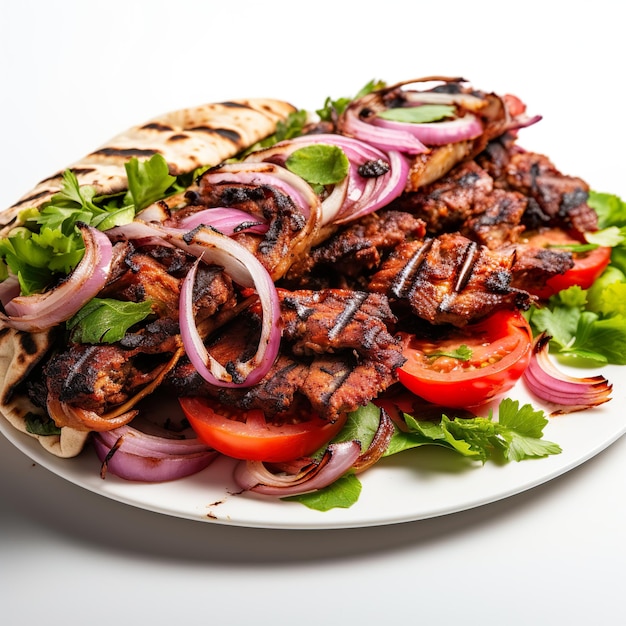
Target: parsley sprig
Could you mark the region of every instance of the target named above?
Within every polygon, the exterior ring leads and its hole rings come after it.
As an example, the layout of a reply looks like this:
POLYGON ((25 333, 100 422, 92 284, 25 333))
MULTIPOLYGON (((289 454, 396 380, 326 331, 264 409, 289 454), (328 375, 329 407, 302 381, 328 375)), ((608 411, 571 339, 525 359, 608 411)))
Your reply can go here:
MULTIPOLYGON (((497 421, 491 411, 486 417, 462 418, 442 414, 440 421, 422 419, 417 415, 404 414, 406 429, 400 430, 396 425, 395 430, 384 456, 388 457, 411 449, 432 445, 443 447, 474 462, 484 463, 490 461, 505 463, 559 454, 562 450, 558 444, 543 439, 543 431, 548 422, 543 410, 537 410, 530 404, 520 405, 519 401, 506 398, 499 403, 497 421)), ((323 511, 338 507, 347 508, 357 501, 361 491, 361 483, 355 474, 347 474, 331 485, 316 492, 285 498, 303 503, 310 508, 323 511)), ((362 450, 367 450, 379 426, 380 412, 378 407, 371 403, 350 414, 344 427, 334 441, 356 440, 361 442, 362 450)))
POLYGON ((531 308, 526 314, 536 334, 544 332, 551 337, 550 350, 560 360, 573 365, 601 366, 607 364, 626 365, 626 204, 618 196, 591 191, 588 204, 597 211, 599 219, 599 231, 585 235, 589 244, 607 246, 612 248, 610 265, 588 290, 573 286, 551 297, 546 305, 531 308))
POLYGON ((133 158, 125 165, 128 181, 128 190, 124 193, 98 197, 96 187, 80 184, 71 169, 64 172, 61 190, 39 209, 27 209, 21 213, 20 220, 23 225, 13 230, 8 236, 0 241, 0 279, 6 278, 11 271, 18 278, 22 295, 28 295, 42 291, 54 281, 56 276, 68 274, 81 259, 84 251, 84 244, 76 226, 80 221, 104 231, 116 226, 131 222, 137 213, 155 201, 177 190, 176 178, 169 174, 167 162, 158 154, 145 161, 133 158))

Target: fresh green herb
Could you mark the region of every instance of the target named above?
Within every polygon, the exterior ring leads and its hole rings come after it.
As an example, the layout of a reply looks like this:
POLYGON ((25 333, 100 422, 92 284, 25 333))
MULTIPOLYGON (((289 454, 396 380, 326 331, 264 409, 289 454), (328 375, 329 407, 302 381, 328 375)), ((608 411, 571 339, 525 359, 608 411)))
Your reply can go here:
POLYGON ((532 308, 529 314, 529 319, 535 333, 545 332, 551 337, 550 348, 556 357, 571 364, 603 366, 608 363, 626 365, 626 317, 623 304, 612 299, 616 296, 623 297, 626 293, 626 283, 618 283, 606 286, 597 297, 606 313, 590 311, 587 307, 586 292, 575 285, 551 297, 548 306, 540 308, 532 308))
POLYGON ((177 189, 177 179, 169 174, 167 163, 161 155, 157 154, 142 163, 133 157, 126 165, 128 191, 124 194, 97 196, 95 188, 89 185, 80 186, 74 173, 70 169, 64 172, 61 190, 42 206, 41 210, 27 209, 20 214, 21 227, 15 228, 8 236, 0 241, 1 277, 6 278, 9 270, 18 277, 22 295, 28 295, 43 291, 54 280, 56 275, 66 275, 78 264, 84 253, 83 240, 76 226, 80 221, 104 231, 112 227, 132 222, 136 213, 155 201, 168 195, 177 189))
MULTIPOLYGON (((439 421, 431 420, 420 420, 419 416, 404 414, 406 429, 401 430, 396 426, 390 442, 384 456, 388 457, 412 449, 427 445, 442 446, 473 462, 483 463, 490 461, 503 463, 543 457, 559 454, 562 450, 558 444, 543 439, 543 431, 548 422, 543 411, 534 409, 529 403, 521 406, 519 402, 508 398, 501 401, 498 408, 498 419, 494 420, 492 411, 488 417, 460 418, 442 415, 439 421)), ((355 475, 348 474, 328 487, 310 494, 289 497, 284 499, 300 502, 313 509, 324 511, 337 507, 346 507, 356 502, 361 489, 361 483, 355 475)), ((379 426, 380 409, 371 403, 350 414, 344 427, 334 441, 359 441, 363 450, 367 450, 379 426)))
POLYGON ((471 358, 473 353, 471 349, 467 345, 463 344, 454 350, 450 351, 443 351, 429 352, 426 356, 430 358, 447 357, 451 357, 463 362, 467 361, 471 358))
POLYGON ((305 505, 309 508, 323 512, 336 508, 349 508, 358 501, 362 489, 362 485, 359 479, 353 474, 348 473, 327 487, 313 492, 283 498, 283 500, 290 501, 295 501, 305 505))
POLYGON ((322 108, 315 111, 321 120, 334 122, 345 110, 353 100, 356 100, 374 91, 384 88, 386 85, 384 81, 376 80, 371 80, 361 89, 358 92, 355 96, 350 98, 344 97, 334 100, 329 97, 327 97, 322 108))
POLYGON ((176 178, 169 174, 169 169, 166 161, 161 155, 157 154, 148 160, 140 162, 136 157, 125 164, 128 182, 128 190, 124 199, 124 206, 134 206, 135 212, 140 211, 156 201, 167 196, 167 191, 176 183, 176 178))
POLYGON ((25 418, 26 432, 36 435, 44 436, 59 435, 61 432, 61 428, 56 425, 52 418, 45 416, 32 413, 28 413, 25 418))
POLYGON ((313 185, 328 185, 335 184, 343 180, 348 175, 350 164, 348 158, 340 147, 333 145, 320 144, 318 143, 301 148, 293 152, 286 160, 286 167, 291 171, 313 185))
POLYGON ((377 114, 377 117, 387 120, 405 123, 428 123, 435 122, 455 117, 456 111, 455 107, 451 105, 423 104, 425 105, 388 109, 377 114))
POLYGON ((70 333, 70 338, 72 342, 93 344, 102 343, 113 343, 119 341, 132 326, 143 320, 151 314, 152 310, 150 302, 131 302, 109 299, 93 298, 65 323, 70 333))
POLYGON ((597 211, 602 230, 585 234, 589 244, 612 247, 611 263, 588 290, 573 286, 551 297, 546 305, 541 307, 531 307, 527 315, 535 334, 544 332, 551 337, 550 350, 560 360, 572 365, 601 366, 607 364, 626 364, 626 204, 615 195, 590 192, 589 205, 597 211))
POLYGON ((494 421, 493 416, 469 418, 451 418, 443 414, 440 423, 429 421, 421 421, 414 416, 404 415, 409 429, 408 433, 397 432, 387 453, 396 453, 405 449, 428 444, 434 444, 446 447, 474 460, 484 462, 488 460, 501 458, 505 461, 520 461, 525 459, 543 457, 560 453, 561 449, 557 444, 543 440, 543 430, 547 422, 543 411, 536 411, 529 403, 520 407, 518 401, 507 398, 502 400, 498 408, 498 420, 494 421))

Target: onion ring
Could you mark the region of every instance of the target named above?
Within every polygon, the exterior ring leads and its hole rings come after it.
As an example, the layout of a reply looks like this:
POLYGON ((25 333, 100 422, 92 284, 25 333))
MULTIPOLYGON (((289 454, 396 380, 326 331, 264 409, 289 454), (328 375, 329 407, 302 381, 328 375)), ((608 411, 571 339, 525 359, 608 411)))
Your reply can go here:
POLYGON ((67 320, 98 293, 105 285, 109 274, 112 257, 112 245, 107 236, 95 228, 79 222, 78 227, 81 232, 85 246, 85 251, 81 260, 63 282, 46 293, 15 297, 5 305, 6 315, 0 312, 0 320, 6 325, 19 330, 34 332, 49 328, 67 320))

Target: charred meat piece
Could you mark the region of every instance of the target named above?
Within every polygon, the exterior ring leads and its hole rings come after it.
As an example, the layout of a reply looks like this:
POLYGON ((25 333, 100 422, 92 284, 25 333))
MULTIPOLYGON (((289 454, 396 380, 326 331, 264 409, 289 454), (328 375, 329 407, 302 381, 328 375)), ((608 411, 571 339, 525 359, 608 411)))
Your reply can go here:
POLYGON ((408 239, 423 238, 425 234, 425 225, 422 220, 406 212, 386 210, 367 215, 344 226, 326 241, 313 248, 308 255, 290 269, 282 284, 289 288, 324 288, 331 287, 344 288, 348 287, 359 288, 360 278, 378 267, 385 256, 398 245, 408 239))
POLYGON ((395 301, 407 301, 413 314, 432 324, 450 324, 461 327, 498 309, 506 307, 524 309, 530 306, 532 299, 528 293, 513 286, 512 270, 515 260, 514 252, 501 253, 480 245, 459 234, 444 234, 439 237, 426 240, 409 242, 400 246, 388 259, 370 281, 369 288, 372 292, 382 293, 388 296, 393 307, 395 301))
POLYGON ((475 214, 467 219, 459 231, 469 238, 491 249, 497 249, 504 245, 517 242, 525 227, 521 223, 527 204, 527 199, 518 193, 495 189, 484 201, 482 205, 477 205, 475 214))
POLYGON ((426 222, 428 234, 436 235, 446 232, 460 231, 468 237, 493 249, 505 243, 516 241, 523 228, 520 223, 528 201, 519 193, 494 188, 494 182, 490 175, 473 160, 456 166, 448 175, 416 192, 402 195, 396 203, 398 207, 409 211, 426 222))
POLYGON ((361 355, 377 360, 387 360, 389 350, 396 353, 397 345, 387 329, 395 320, 386 297, 361 291, 343 290, 312 291, 284 292, 281 296, 281 307, 283 326, 283 339, 290 343, 290 349, 295 354, 317 354, 342 350, 355 350, 361 355))
MULTIPOLYGON (((125 272, 120 273, 102 294, 120 299, 125 298, 135 300, 150 299, 156 316, 148 319, 138 328, 130 329, 120 341, 114 344, 68 344, 65 349, 53 355, 43 369, 43 379, 48 395, 62 402, 102 414, 126 401, 161 373, 163 367, 182 345, 178 320, 178 303, 180 280, 169 274, 153 255, 129 249, 125 272)), ((201 264, 194 290, 194 306, 197 312, 196 320, 200 321, 233 307, 236 301, 231 280, 219 267, 201 264)), ((155 253, 162 258, 173 258, 171 251, 166 254, 155 253)))
POLYGON ((549 223, 582 233, 597 230, 597 214, 587 203, 589 187, 582 179, 562 174, 546 156, 530 152, 517 152, 512 154, 506 170, 506 182, 509 188, 519 191, 530 199, 529 207, 526 213, 525 220, 531 230, 549 223))
POLYGON ((138 355, 136 351, 129 351, 116 344, 108 345, 75 344, 69 349, 52 357, 44 369, 47 394, 60 401, 74 406, 104 414, 111 408, 123 403, 142 387, 147 384, 159 374, 163 364, 153 357, 142 362, 138 359, 130 357, 138 355))
MULTIPOLYGON (((281 306, 284 328, 281 354, 268 374, 255 387, 238 389, 214 387, 202 379, 185 359, 168 375, 166 383, 178 395, 204 395, 215 398, 225 405, 242 409, 261 408, 270 419, 287 419, 306 403, 326 419, 332 420, 367 403, 396 381, 395 371, 404 361, 399 343, 387 328, 395 319, 384 296, 346 290, 336 290, 288 292, 280 290, 281 306)), ((222 364, 240 357, 258 331, 254 324, 254 316, 242 316, 209 344, 210 353, 222 364)))
MULTIPOLYGON (((544 288, 547 280, 555 275, 562 274, 574 266, 573 256, 570 252, 556 249, 544 248, 519 243, 509 247, 515 258, 512 269, 512 286, 521 289, 536 292, 544 288)), ((503 253, 507 253, 508 248, 504 247, 499 250, 503 253)))
POLYGON ((310 245, 308 230, 311 226, 302 211, 286 193, 270 185, 250 185, 238 183, 225 183, 213 184, 203 177, 199 180, 199 190, 192 199, 196 204, 185 209, 181 216, 197 210, 214 207, 228 207, 240 209, 268 223, 268 230, 263 236, 242 232, 233 237, 255 254, 260 261, 275 278, 282 276, 288 268, 310 245))
POLYGON ((397 381, 394 371, 403 364, 405 360, 398 349, 394 354, 395 359, 387 362, 368 359, 360 359, 353 354, 345 353, 336 356, 326 355, 314 359, 310 365, 300 390, 308 399, 314 411, 332 421, 344 413, 366 404, 397 381))

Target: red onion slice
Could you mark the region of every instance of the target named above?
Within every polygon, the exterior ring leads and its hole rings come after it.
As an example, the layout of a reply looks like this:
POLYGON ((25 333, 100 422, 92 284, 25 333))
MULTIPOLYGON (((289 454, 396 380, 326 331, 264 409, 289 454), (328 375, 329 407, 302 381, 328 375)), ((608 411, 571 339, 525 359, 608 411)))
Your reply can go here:
POLYGON ((178 222, 177 227, 191 230, 199 226, 207 225, 223 234, 229 236, 242 232, 251 232, 261 234, 268 232, 269 225, 265 219, 253 216, 246 212, 239 209, 224 207, 216 207, 201 210, 186 216, 178 222))
POLYGON ((255 287, 262 310, 262 324, 258 347, 255 353, 249 360, 232 363, 227 369, 212 357, 207 350, 194 322, 193 299, 193 287, 197 270, 197 262, 182 282, 180 298, 180 320, 181 336, 185 350, 192 363, 203 378, 212 384, 225 387, 246 387, 256 384, 267 374, 278 354, 281 340, 280 307, 277 291, 271 276, 254 255, 245 248, 230 238, 208 230, 197 230, 189 243, 182 238, 171 240, 176 244, 189 251, 194 251, 199 258, 222 266, 235 282, 245 287, 255 287))
POLYGON ((110 473, 127 480, 143 482, 160 482, 174 480, 197 473, 208 466, 219 454, 196 438, 188 439, 175 439, 147 434, 129 426, 124 426, 114 430, 93 434, 93 441, 97 456, 103 464, 101 474, 104 478, 105 473, 110 473))
POLYGON ((349 175, 342 181, 335 185, 329 196, 322 201, 322 225, 333 223, 344 223, 370 213, 388 204, 402 193, 406 185, 409 169, 408 161, 399 151, 394 150, 387 153, 365 142, 355 138, 336 134, 321 133, 319 134, 305 135, 281 142, 270 148, 253 153, 246 159, 255 162, 276 162, 283 165, 292 153, 305 146, 315 144, 336 145, 343 150, 350 163, 349 175), (371 161, 382 161, 389 164, 389 172, 376 177, 364 178, 359 173, 359 167, 371 161))
POLYGON ((483 132, 483 126, 479 119, 470 113, 452 120, 429 123, 411 123, 399 122, 376 117, 372 118, 372 124, 390 130, 398 131, 403 130, 412 134, 426 145, 442 146, 450 143, 454 143, 479 137, 483 132))
POLYGON ((202 177, 212 183, 217 184, 225 182, 237 182, 252 185, 266 185, 278 188, 293 200, 307 219, 319 204, 319 200, 308 183, 282 166, 270 163, 260 162, 259 163, 244 161, 239 163, 225 164, 214 170, 207 171, 202 177))
POLYGON ((405 130, 381 128, 361 119, 359 114, 361 103, 347 107, 340 121, 340 131, 347 135, 363 141, 385 151, 394 150, 413 155, 426 153, 430 150, 414 135, 405 130))
POLYGON ((565 413, 588 409, 602 404, 610 400, 612 386, 606 378, 601 375, 589 377, 576 377, 565 374, 558 369, 550 358, 548 349, 550 337, 544 333, 535 340, 532 357, 528 366, 523 375, 523 379, 531 392, 539 398, 553 404, 560 405, 559 413, 565 413))
POLYGON ((310 492, 323 488, 334 482, 348 471, 359 457, 361 450, 360 445, 356 440, 330 444, 320 462, 309 464, 296 474, 275 474, 269 471, 264 463, 255 461, 243 461, 237 464, 234 471, 234 480, 242 489, 265 495, 282 497, 310 492))
POLYGON ((67 320, 98 293, 104 286, 108 277, 112 256, 112 245, 107 236, 99 230, 85 224, 78 224, 86 248, 82 259, 63 282, 56 287, 44 293, 27 296, 18 296, 6 303, 5 308, 7 315, 0 314, 0 320, 6 325, 21 330, 32 332, 44 330, 67 320))
POLYGON ((249 360, 236 362, 227 369, 214 359, 207 351, 195 325, 193 306, 193 289, 198 263, 195 264, 183 281, 181 288, 179 312, 181 336, 186 353, 202 377, 212 384, 225 387, 246 387, 256 384, 266 375, 278 354, 281 338, 280 305, 274 281, 266 269, 248 249, 229 237, 206 228, 199 228, 188 233, 179 229, 163 228, 150 224, 136 222, 130 225, 120 226, 107 232, 114 239, 124 237, 159 240, 182 249, 205 262, 222 266, 233 281, 243 287, 254 288, 258 296, 262 314, 261 334, 256 352, 249 360))

